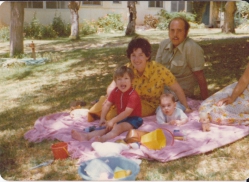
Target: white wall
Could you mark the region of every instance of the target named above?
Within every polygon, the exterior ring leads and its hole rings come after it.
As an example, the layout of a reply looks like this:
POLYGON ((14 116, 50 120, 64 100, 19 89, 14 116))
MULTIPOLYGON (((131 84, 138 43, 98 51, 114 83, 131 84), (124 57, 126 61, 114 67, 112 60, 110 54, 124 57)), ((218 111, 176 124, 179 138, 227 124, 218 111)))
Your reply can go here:
POLYGON ((71 19, 70 20, 71 15, 70 14, 70 10, 68 9, 62 9, 58 10, 54 9, 35 9, 25 8, 24 21, 24 22, 29 23, 31 22, 34 16, 35 13, 37 18, 41 24, 47 25, 51 23, 52 23, 53 19, 55 16, 55 14, 60 15, 63 21, 67 22, 65 23, 70 23, 71 19))
POLYGON ((84 20, 96 20, 100 17, 102 17, 109 13, 121 14, 122 16, 122 21, 123 19, 124 23, 127 23, 128 19, 128 13, 127 2, 122 1, 121 4, 116 4, 111 1, 102 1, 102 5, 99 6, 95 5, 82 5, 79 11, 80 22, 82 22, 84 20))
MULTIPOLYGON (((122 15, 122 20, 126 26, 128 24, 129 14, 127 6, 127 1, 121 1, 121 4, 117 4, 112 1, 102 1, 101 5, 81 5, 79 12, 79 20, 80 24, 84 20, 96 20, 100 17, 104 16, 108 13, 118 13, 122 15)), ((30 23, 35 13, 37 18, 41 24, 47 25, 47 24, 51 23, 56 13, 61 16, 62 20, 69 24, 71 21, 70 9, 37 9, 25 8, 24 22, 30 23)), ((159 12, 161 8, 152 8, 148 7, 148 1, 138 1, 138 4, 136 5, 137 13, 137 17, 136 24, 139 25, 143 24, 144 16, 149 14, 151 15, 155 15, 159 12)), ((9 25, 10 19, 10 2, 6 1, 0 5, 0 25, 5 24, 9 25)), ((170 13, 171 5, 171 1, 164 1, 163 5, 163 9, 170 13)))
POLYGON ((9 25, 10 19, 10 3, 5 1, 6 2, 1 3, 0 8, 0 26, 4 26, 9 25))

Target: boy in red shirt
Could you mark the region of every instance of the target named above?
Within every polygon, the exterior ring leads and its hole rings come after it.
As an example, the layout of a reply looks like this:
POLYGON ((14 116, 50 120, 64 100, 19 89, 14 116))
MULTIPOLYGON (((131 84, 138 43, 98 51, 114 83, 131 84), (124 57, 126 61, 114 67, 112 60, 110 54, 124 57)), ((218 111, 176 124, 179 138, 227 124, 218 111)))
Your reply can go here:
POLYGON ((141 101, 139 96, 136 91, 132 87, 132 79, 134 78, 134 74, 132 70, 126 66, 122 66, 115 71, 114 76, 114 81, 116 82, 117 88, 113 89, 107 100, 103 105, 100 121, 100 126, 105 126, 105 129, 99 130, 95 130, 89 133, 83 133, 73 130, 71 134, 74 139, 81 141, 85 141, 89 140, 94 137, 96 141, 104 142, 110 139, 114 138, 122 133, 130 130, 131 129, 136 129, 140 127, 143 123, 143 119, 141 117, 141 101), (116 105, 118 115, 108 121, 105 120, 107 114, 112 105, 116 105))

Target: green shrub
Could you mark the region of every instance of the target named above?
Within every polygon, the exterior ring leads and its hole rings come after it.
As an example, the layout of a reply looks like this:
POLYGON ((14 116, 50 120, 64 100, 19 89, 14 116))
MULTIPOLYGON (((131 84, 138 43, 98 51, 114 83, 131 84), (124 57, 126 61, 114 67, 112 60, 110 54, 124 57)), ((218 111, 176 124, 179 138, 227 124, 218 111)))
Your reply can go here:
POLYGON ((190 26, 192 29, 196 29, 205 28, 205 24, 203 23, 200 24, 192 22, 189 22, 190 26))
POLYGON ((57 32, 53 29, 52 25, 50 25, 44 26, 44 25, 40 27, 39 35, 38 37, 39 39, 50 38, 48 39, 52 38, 56 38, 57 36, 57 32))
POLYGON ((168 28, 168 23, 170 22, 166 21, 160 21, 157 26, 156 28, 160 30, 167 30, 168 28))
POLYGON ((156 14, 160 17, 158 18, 159 22, 157 26, 158 29, 164 30, 168 29, 168 25, 170 20, 175 17, 179 17, 179 16, 183 17, 189 22, 195 22, 196 15, 193 14, 188 12, 176 12, 168 13, 166 10, 162 9, 156 14))
MULTIPOLYGON (((240 16, 238 17, 236 18, 239 18, 240 17, 246 20, 246 19, 249 20, 249 3, 245 1, 239 1, 241 2, 236 2, 237 8, 237 12, 236 14, 240 16)), ((243 23, 245 23, 244 21, 243 23)))
POLYGON ((103 28, 105 32, 110 32, 112 30, 124 30, 124 25, 122 21, 121 20, 121 14, 107 14, 106 16, 98 18, 97 22, 97 26, 100 28, 103 28))
POLYGON ((31 22, 30 23, 30 24, 25 23, 24 26, 24 31, 27 37, 37 38, 39 37, 40 29, 41 25, 39 21, 36 17, 36 13, 35 12, 31 22))
POLYGON ((166 11, 167 10, 162 9, 156 14, 159 16, 159 20, 163 19, 168 20, 172 18, 171 14, 166 11))
POLYGON ((9 27, 4 27, 0 28, 0 40, 3 41, 9 41, 10 39, 10 31, 9 27))
POLYGON ((195 22, 196 15, 188 12, 180 11, 182 12, 175 12, 171 13, 171 16, 172 18, 182 16, 180 17, 184 17, 188 22, 195 22))
POLYGON ((169 14, 166 10, 162 9, 157 13, 157 16, 159 16, 158 21, 159 19, 159 22, 157 26, 158 29, 162 30, 166 30, 168 27, 169 20, 172 18, 170 12, 169 14))
POLYGON ((60 16, 57 16, 56 13, 54 19, 53 17, 52 28, 56 33, 58 37, 62 37, 69 36, 70 34, 70 24, 65 24, 67 23, 63 22, 60 16))
POLYGON ((92 21, 84 20, 82 24, 80 26, 80 32, 81 34, 86 35, 97 33, 98 29, 97 24, 96 26, 96 22, 92 21))
POLYGON ((58 37, 62 37, 69 36, 70 34, 71 29, 71 25, 63 22, 60 16, 57 16, 56 13, 52 23, 53 24, 47 25, 46 26, 41 24, 40 24, 39 20, 36 17, 36 12, 31 22, 29 24, 27 23, 24 24, 24 32, 27 38, 28 37, 36 39, 49 39, 58 37))

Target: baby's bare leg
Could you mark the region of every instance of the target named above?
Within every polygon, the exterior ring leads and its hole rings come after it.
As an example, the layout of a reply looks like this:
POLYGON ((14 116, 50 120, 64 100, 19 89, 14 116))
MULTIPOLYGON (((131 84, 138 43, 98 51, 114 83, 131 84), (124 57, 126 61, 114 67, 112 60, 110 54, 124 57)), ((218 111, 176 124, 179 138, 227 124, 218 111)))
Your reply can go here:
POLYGON ((129 131, 131 129, 133 129, 133 126, 126 122, 121 122, 123 123, 117 124, 115 125, 113 129, 109 132, 102 136, 100 134, 97 138, 96 136, 96 141, 104 142, 108 140, 112 139, 121 134, 124 132, 129 131))

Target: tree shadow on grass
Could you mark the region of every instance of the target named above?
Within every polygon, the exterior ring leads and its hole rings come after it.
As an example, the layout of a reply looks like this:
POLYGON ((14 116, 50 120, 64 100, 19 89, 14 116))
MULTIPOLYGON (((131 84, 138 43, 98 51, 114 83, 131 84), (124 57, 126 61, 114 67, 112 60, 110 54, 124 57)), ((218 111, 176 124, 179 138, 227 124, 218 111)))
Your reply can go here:
MULTIPOLYGON (((11 109, 0 112, 1 121, 0 126, 0 131, 15 130, 22 128, 27 131, 39 117, 58 112, 62 112, 69 109, 69 102, 76 99, 84 100, 88 103, 99 98, 100 96, 105 94, 107 85, 112 81, 112 77, 113 71, 116 66, 125 64, 129 61, 126 56, 126 47, 119 48, 100 48, 89 50, 71 50, 61 54, 67 61, 64 63, 69 64, 51 76, 56 78, 56 74, 62 75, 67 73, 76 74, 76 76, 63 81, 52 82, 46 85, 36 88, 30 93, 24 93, 18 101, 20 103, 11 109), (70 64, 71 59, 77 59, 70 64)), ((209 85, 213 85, 210 89, 210 94, 214 93, 222 88, 238 79, 243 72, 248 61, 249 42, 245 39, 204 41, 199 42, 204 50, 206 58, 205 74, 209 85)), ((39 73, 41 75, 51 74, 50 70, 55 69, 53 65, 60 66, 65 62, 48 63, 48 65, 44 65, 27 70, 22 71, 7 80, 22 80, 27 79, 39 73)), ((0 170, 9 176, 8 169, 16 170, 20 167, 16 161, 20 156, 15 152, 8 150, 4 150, 0 155, 1 159, 6 159, 4 162, 5 167, 0 170), (11 156, 8 152, 12 152, 11 156)), ((28 150, 24 147, 26 142, 22 137, 13 138, 8 142, 1 142, 1 148, 9 146, 18 147, 22 150, 28 150)), ((158 44, 152 44, 152 60, 155 60, 156 52, 158 48, 158 44)), ((26 132, 22 131, 21 136, 26 132)), ((51 175, 49 174, 45 179, 51 175)), ((175 164, 177 168, 177 163, 175 164)))

